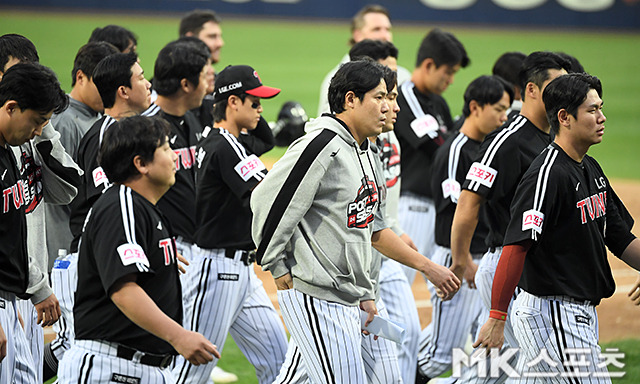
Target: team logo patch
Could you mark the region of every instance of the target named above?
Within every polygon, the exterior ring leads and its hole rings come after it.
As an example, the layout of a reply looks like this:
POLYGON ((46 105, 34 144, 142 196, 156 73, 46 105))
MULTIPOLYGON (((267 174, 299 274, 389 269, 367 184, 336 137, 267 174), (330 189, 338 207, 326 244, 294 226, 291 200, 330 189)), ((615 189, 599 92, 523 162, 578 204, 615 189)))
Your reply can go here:
POLYGON ((400 174, 400 157, 398 149, 396 145, 390 142, 385 138, 382 141, 381 159, 383 163, 383 169, 387 187, 390 188, 397 184, 400 174))
POLYGON ((22 157, 21 155, 22 165, 21 173, 25 182, 24 189, 24 197, 25 213, 30 213, 39 205, 43 198, 42 173, 42 168, 36 164, 34 158, 25 151, 22 151, 22 157))
POLYGON ((265 166, 259 159, 256 155, 253 154, 240 161, 234 168, 234 169, 238 174, 244 181, 248 181, 252 177, 261 171, 266 170, 265 166))
POLYGON ((144 251, 140 245, 128 243, 118 246, 117 251, 120 257, 122 262, 124 266, 130 265, 136 263, 140 263, 145 265, 149 268, 149 262, 147 257, 144 251))
POLYGON ((100 185, 104 185, 105 187, 109 185, 109 181, 102 167, 96 167, 92 172, 92 176, 94 184, 95 187, 99 187, 100 185))
POLYGON ((223 273, 218 273, 218 280, 223 281, 238 281, 239 279, 239 274, 223 273))
POLYGON ((466 177, 466 179, 472 182, 477 182, 487 187, 487 188, 491 188, 494 182, 497 175, 498 171, 486 165, 484 165, 478 162, 474 162, 470 168, 466 177))
POLYGON ((410 123, 412 129, 418 138, 421 138, 426 135, 433 139, 438 136, 438 130, 440 129, 440 125, 436 118, 429 114, 418 118, 417 118, 410 123))
POLYGON ((457 203, 461 190, 460 184, 454 179, 448 178, 441 183, 442 190, 444 199, 449 199, 447 198, 451 197, 452 202, 457 203))
POLYGON ((373 221, 375 209, 378 202, 378 192, 374 182, 370 181, 366 175, 361 181, 361 185, 358 190, 356 199, 352 202, 348 204, 347 211, 347 228, 366 228, 369 223, 373 221))
POLYGON ((532 209, 525 212, 524 211, 523 218, 522 231, 532 230, 538 233, 541 233, 544 219, 544 214, 538 211, 532 209))
POLYGON ((111 382, 121 383, 128 384, 140 384, 141 382, 141 378, 130 376, 125 375, 117 373, 113 373, 111 378, 111 382))
POLYGON ((577 324, 581 324, 590 325, 590 317, 581 315, 575 315, 575 320, 577 324))

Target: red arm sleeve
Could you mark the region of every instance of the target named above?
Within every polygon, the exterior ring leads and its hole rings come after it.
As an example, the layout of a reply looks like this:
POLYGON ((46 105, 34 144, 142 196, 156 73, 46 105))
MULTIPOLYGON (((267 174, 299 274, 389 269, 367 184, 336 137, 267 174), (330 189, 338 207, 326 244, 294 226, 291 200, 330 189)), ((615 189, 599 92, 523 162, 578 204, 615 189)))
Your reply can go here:
POLYGON ((506 319, 506 314, 512 296, 521 276, 524 266, 525 257, 532 244, 531 240, 517 244, 508 245, 503 248, 497 267, 492 288, 491 310, 504 314, 502 320, 506 319))

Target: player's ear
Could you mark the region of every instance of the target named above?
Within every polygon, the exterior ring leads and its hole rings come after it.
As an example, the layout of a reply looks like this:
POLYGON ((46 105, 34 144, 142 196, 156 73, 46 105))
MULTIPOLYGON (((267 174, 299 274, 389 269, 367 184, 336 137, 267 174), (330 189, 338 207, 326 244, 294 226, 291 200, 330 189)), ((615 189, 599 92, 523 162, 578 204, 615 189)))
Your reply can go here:
POLYGON ((14 113, 19 107, 17 101, 13 100, 7 100, 3 106, 2 107, 2 108, 6 113, 10 115, 14 113))
POLYGON ((537 94, 538 88, 533 82, 528 82, 525 87, 525 101, 528 97, 529 99, 533 98, 537 98, 537 94))
POLYGON ((568 127, 570 124, 569 114, 566 109, 560 109, 558 112, 558 120, 560 125, 564 127, 568 127))
POLYGON ((117 96, 123 99, 127 99, 128 98, 127 91, 125 86, 119 86, 117 90, 116 91, 117 96))
POLYGON ((85 73, 81 70, 79 68, 76 73, 76 84, 83 84, 84 82, 89 80, 85 73))
POLYGON ((433 58, 426 58, 421 64, 427 72, 429 72, 437 68, 435 61, 434 62, 433 58))
POLYGON ((477 102, 476 100, 471 100, 469 103, 469 109, 471 114, 477 113, 478 112, 480 107, 477 102))
POLYGON ((344 101, 344 105, 345 109, 353 109, 355 106, 355 102, 357 98, 354 92, 352 91, 348 91, 345 95, 344 101))
POLYGON ((185 78, 184 78, 180 80, 180 87, 183 91, 183 92, 187 93, 189 92, 191 87, 191 83, 185 78))
POLYGON ((138 171, 139 175, 144 175, 148 173, 148 168, 147 164, 143 158, 139 155, 136 155, 132 160, 134 165, 138 171))

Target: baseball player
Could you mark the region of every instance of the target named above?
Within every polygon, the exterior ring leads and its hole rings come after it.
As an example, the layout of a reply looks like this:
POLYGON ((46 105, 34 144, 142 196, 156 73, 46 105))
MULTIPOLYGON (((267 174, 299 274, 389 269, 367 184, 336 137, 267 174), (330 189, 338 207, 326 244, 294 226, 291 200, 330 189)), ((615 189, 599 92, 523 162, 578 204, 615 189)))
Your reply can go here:
POLYGON ((99 162, 108 178, 114 185, 106 190, 93 206, 88 214, 79 248, 78 267, 78 286, 74 308, 75 340, 70 350, 65 353, 60 365, 58 381, 62 383, 92 383, 96 382, 137 383, 174 383, 169 366, 174 355, 180 353, 195 364, 204 364, 220 356, 215 346, 199 334, 185 330, 180 324, 182 317, 181 297, 175 241, 171 234, 171 224, 156 205, 175 181, 177 155, 169 145, 170 125, 162 119, 134 116, 115 122, 105 134, 99 157, 99 162))
MULTIPOLYGON (((434 236, 435 210, 430 184, 431 166, 434 152, 444 141, 444 135, 453 127, 449 107, 441 95, 452 82, 457 71, 467 66, 469 59, 463 46, 455 36, 439 29, 434 29, 428 33, 422 41, 417 56, 416 67, 412 74, 411 80, 401 84, 398 100, 400 111, 394 131, 402 147, 401 158, 401 166, 403 174, 399 204, 399 213, 400 225, 414 241, 420 253, 430 258, 433 252, 434 236)), ((408 280, 411 284, 415 277, 415 271, 409 268, 405 268, 408 280)), ((431 290, 431 298, 436 297, 435 293, 431 290)))
MULTIPOLYGON (((201 333, 218 345, 223 345, 229 332, 246 357, 254 366, 260 383, 273 383, 286 353, 286 333, 277 313, 253 269, 253 263, 255 246, 251 238, 251 215, 249 200, 251 192, 266 174, 266 169, 260 160, 238 141, 242 129, 254 129, 262 111, 259 99, 275 97, 281 90, 263 85, 256 71, 247 65, 228 66, 217 75, 215 84, 214 129, 199 143, 196 153, 196 203, 198 207, 195 239, 198 249, 193 255, 191 268, 197 272, 192 278, 197 282, 191 317, 185 320, 185 327, 201 333)), ((206 383, 216 362, 196 368, 183 359, 179 359, 174 371, 178 383, 206 383)))
POLYGON ((595 307, 602 298, 610 297, 615 292, 615 284, 607 258, 606 248, 633 268, 640 269, 640 241, 630 232, 633 222, 622 202, 618 199, 602 169, 595 159, 587 155, 587 149, 603 140, 606 119, 602 111, 602 87, 599 79, 584 73, 574 73, 556 78, 544 89, 543 100, 555 139, 532 163, 521 179, 511 204, 512 217, 505 235, 503 251, 495 274, 489 319, 482 328, 475 345, 488 348, 501 347, 508 307, 516 285, 521 288, 509 316, 521 351, 521 362, 527 362, 530 369, 521 372, 520 382, 571 383, 611 383, 598 342, 598 321, 595 307), (532 364, 544 351, 548 359, 532 364))
MULTIPOLYGON (((450 234, 453 217, 460 192, 460 188, 485 136, 502 125, 507 119, 507 111, 513 100, 513 91, 511 85, 497 76, 481 76, 470 83, 464 94, 463 114, 465 119, 459 133, 448 138, 436 152, 433 159, 431 184, 436 210, 435 238, 436 244, 432 259, 436 264, 451 267, 450 234)), ((434 301, 431 325, 423 330, 420 340, 420 350, 418 356, 418 376, 425 383, 451 369, 452 355, 453 348, 463 348, 481 308, 481 302, 472 280, 464 284, 452 300, 443 301, 437 296, 434 301)), ((482 222, 476 229, 472 241, 470 251, 474 260, 479 260, 488 248, 483 241, 489 231, 482 222)))
POLYGON ((521 89, 519 83, 519 73, 526 55, 521 52, 504 52, 496 61, 492 69, 492 74, 502 77, 505 80, 512 84, 515 96, 508 112, 508 119, 510 119, 519 113, 522 107, 521 89))
MULTIPOLYGON (((568 63, 558 56, 550 52, 532 52, 524 61, 520 76, 520 84, 523 91, 523 105, 520 114, 507 122, 504 126, 488 135, 483 142, 478 153, 465 178, 455 212, 451 230, 451 269, 460 279, 464 276, 467 281, 473 280, 486 308, 490 308, 491 288, 496 266, 502 247, 506 226, 510 218, 509 208, 518 182, 533 160, 550 142, 549 127, 541 97, 545 86, 556 77, 567 72, 568 63), (473 278, 473 273, 476 267, 470 252, 473 234, 477 225, 481 206, 485 206, 483 219, 488 224, 489 232, 484 243, 489 249, 482 258, 473 278)), ((515 348, 517 344, 510 327, 506 328, 506 338, 508 345, 515 348)), ((507 376, 503 374, 500 378, 485 378, 489 380, 504 381, 507 376)), ((476 375, 470 380, 486 380, 476 375)))
POLYGON ((69 348, 74 336, 73 306, 75 290, 77 283, 77 253, 83 225, 89 210, 110 184, 102 168, 98 165, 97 158, 104 134, 111 125, 122 118, 139 114, 150 106, 150 83, 145 79, 143 70, 135 53, 118 53, 102 59, 93 72, 93 80, 101 96, 105 109, 104 115, 90 128, 80 142, 77 157, 79 166, 84 170, 83 180, 77 196, 71 204, 70 227, 74 239, 71 244, 71 254, 57 261, 51 273, 51 278, 54 290, 61 303, 63 314, 62 319, 54 328, 57 337, 47 346, 49 350, 45 350, 46 361, 49 368, 49 377, 53 376, 57 370, 58 363, 69 348))
MULTIPOLYGON (((41 281, 45 275, 38 268, 38 263, 30 259, 27 246, 27 232, 25 212, 32 192, 29 185, 21 176, 11 146, 23 145, 41 133, 43 128, 48 122, 53 112, 61 112, 69 104, 55 75, 51 70, 36 63, 19 63, 4 71, 0 87, 0 158, 0 187, 3 191, 0 230, 3 245, 0 255, 0 383, 32 383, 36 382, 40 368, 35 366, 25 331, 20 323, 17 305, 17 297, 27 299, 34 293, 28 291, 30 281, 41 281)), ((38 313, 38 319, 47 322, 60 313, 47 313, 42 319, 38 313)), ((25 312, 25 316, 31 316, 31 312, 25 312)), ((3 69, 8 66, 4 62, 3 69)))
MULTIPOLYGON (((379 40, 392 42, 392 28, 389 13, 387 9, 377 4, 368 4, 358 11, 352 19, 351 26, 351 36, 348 44, 351 46, 365 39, 379 40)), ((349 54, 346 54, 338 65, 331 70, 324 78, 322 84, 321 82, 317 117, 330 112, 330 103, 327 97, 330 81, 341 65, 351 60, 349 54)), ((411 75, 407 69, 403 67, 398 67, 398 85, 410 79, 411 75)))
POLYGON ((345 63, 333 77, 329 91, 330 108, 337 114, 323 116, 307 124, 307 134, 291 145, 285 154, 252 193, 251 206, 254 216, 252 228, 253 236, 258 245, 257 258, 265 269, 271 271, 278 287, 278 298, 285 323, 291 334, 291 342, 298 346, 311 382, 339 382, 364 383, 366 377, 363 363, 359 306, 368 316, 364 323, 368 324, 376 313, 374 284, 371 280, 372 244, 383 254, 393 254, 398 259, 427 273, 436 285, 449 292, 456 290, 458 281, 405 244, 388 228, 373 232, 374 216, 378 210, 380 189, 367 137, 378 135, 384 126, 388 109, 383 67, 376 62, 363 60, 345 63))

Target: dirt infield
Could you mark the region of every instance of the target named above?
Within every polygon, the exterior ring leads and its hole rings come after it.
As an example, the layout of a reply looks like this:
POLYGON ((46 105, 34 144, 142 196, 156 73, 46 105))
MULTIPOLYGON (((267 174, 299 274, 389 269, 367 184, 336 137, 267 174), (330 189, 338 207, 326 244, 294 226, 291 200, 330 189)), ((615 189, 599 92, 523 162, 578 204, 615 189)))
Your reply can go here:
MULTIPOLYGON (((627 295, 638 274, 624 263, 610 253, 609 257, 617 287, 614 295, 610 298, 603 300, 598 309, 600 328, 600 338, 601 342, 632 338, 640 338, 640 307, 633 306, 627 295)), ((614 188, 635 219, 634 234, 640 234, 640 192, 640 182, 630 181, 612 181, 614 188)), ((418 308, 423 329, 431 321, 431 307, 425 281, 417 277, 412 287, 418 308)), ((264 272, 256 265, 256 272, 263 282, 268 294, 278 309, 273 279, 268 272, 264 272)))

